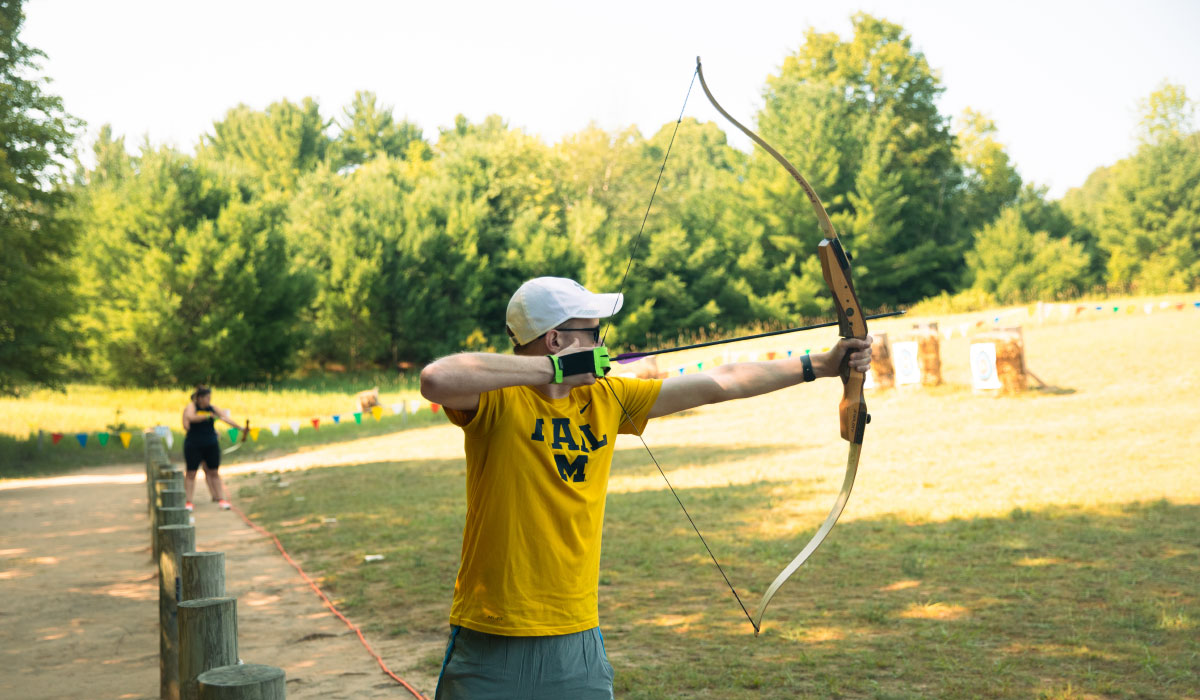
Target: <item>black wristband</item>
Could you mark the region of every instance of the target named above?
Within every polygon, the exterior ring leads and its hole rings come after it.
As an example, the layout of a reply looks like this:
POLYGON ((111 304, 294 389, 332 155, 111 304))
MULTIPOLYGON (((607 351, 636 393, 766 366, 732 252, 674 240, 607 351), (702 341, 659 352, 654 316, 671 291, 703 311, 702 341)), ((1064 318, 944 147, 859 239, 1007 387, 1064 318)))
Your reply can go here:
POLYGON ((803 371, 803 378, 805 382, 815 381, 816 377, 809 354, 806 353, 801 355, 801 359, 803 371))

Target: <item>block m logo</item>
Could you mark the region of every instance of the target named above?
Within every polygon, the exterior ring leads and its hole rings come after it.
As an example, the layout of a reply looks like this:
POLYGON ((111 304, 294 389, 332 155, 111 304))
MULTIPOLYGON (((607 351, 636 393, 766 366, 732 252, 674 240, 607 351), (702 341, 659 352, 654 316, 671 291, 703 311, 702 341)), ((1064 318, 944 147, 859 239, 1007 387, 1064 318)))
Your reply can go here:
POLYGON ((561 478, 565 481, 578 483, 586 481, 585 469, 588 461, 588 456, 583 454, 576 456, 573 461, 569 461, 566 455, 555 453, 554 457, 557 468, 561 478))

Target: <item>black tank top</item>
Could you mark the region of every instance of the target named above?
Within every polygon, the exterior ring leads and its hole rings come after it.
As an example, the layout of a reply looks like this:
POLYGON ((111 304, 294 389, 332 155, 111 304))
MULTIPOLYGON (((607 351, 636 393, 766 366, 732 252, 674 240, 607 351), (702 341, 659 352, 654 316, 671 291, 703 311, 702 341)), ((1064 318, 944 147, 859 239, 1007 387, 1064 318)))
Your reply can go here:
POLYGON ((215 418, 212 414, 212 407, 208 409, 202 409, 196 408, 197 412, 201 417, 197 420, 191 421, 187 432, 186 439, 195 442, 209 442, 218 440, 214 425, 215 423, 215 418), (207 418, 202 417, 206 411, 209 414, 207 418))

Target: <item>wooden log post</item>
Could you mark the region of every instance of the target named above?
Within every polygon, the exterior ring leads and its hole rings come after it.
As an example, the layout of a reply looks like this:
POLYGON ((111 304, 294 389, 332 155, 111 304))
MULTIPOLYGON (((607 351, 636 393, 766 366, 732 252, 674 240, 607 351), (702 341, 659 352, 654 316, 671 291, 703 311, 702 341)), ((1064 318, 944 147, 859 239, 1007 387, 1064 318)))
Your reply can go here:
POLYGON ((871 367, 875 389, 885 389, 895 387, 895 371, 886 332, 871 332, 874 338, 871 367))
POLYGON ((238 664, 236 597, 218 597, 183 601, 179 603, 179 675, 181 691, 181 700, 198 700, 198 677, 209 669, 238 664))
POLYGON ((183 490, 167 490, 159 493, 159 503, 161 508, 184 508, 185 504, 185 494, 183 490))
POLYGON ((918 344, 918 351, 921 374, 921 382, 923 386, 938 386, 942 384, 940 356, 940 337, 937 322, 915 323, 913 333, 918 344))
MULTIPOLYGON (((167 524, 188 524, 186 520, 182 523, 169 523, 160 521, 158 515, 159 508, 163 507, 162 494, 169 492, 183 492, 183 483, 181 474, 173 469, 168 470, 160 468, 159 472, 165 476, 156 478, 152 495, 150 517, 151 541, 152 555, 156 562, 158 557, 158 537, 157 530, 159 526, 167 524)), ((184 506, 180 502, 180 507, 184 506)))
POLYGON ((153 516, 154 510, 154 486, 157 475, 157 461, 152 458, 157 448, 161 438, 152 431, 147 431, 143 434, 145 449, 147 501, 147 511, 149 515, 153 516))
POLYGON ((972 343, 991 342, 995 347, 997 377, 1001 385, 1000 393, 1005 395, 1023 393, 1027 388, 1027 380, 1024 357, 1023 333, 1020 327, 1012 328, 996 328, 972 336, 972 343))
POLYGON ((211 669, 198 676, 198 700, 285 700, 286 688, 285 672, 280 668, 256 664, 244 664, 211 669))
POLYGON ((205 598, 219 598, 225 596, 225 556, 223 552, 191 552, 183 555, 182 562, 181 601, 187 601, 205 598))
POLYGON ((180 700, 179 671, 179 649, 178 608, 181 574, 181 558, 183 553, 195 551, 195 529, 189 525, 165 525, 158 528, 160 651, 160 695, 163 700, 180 700))

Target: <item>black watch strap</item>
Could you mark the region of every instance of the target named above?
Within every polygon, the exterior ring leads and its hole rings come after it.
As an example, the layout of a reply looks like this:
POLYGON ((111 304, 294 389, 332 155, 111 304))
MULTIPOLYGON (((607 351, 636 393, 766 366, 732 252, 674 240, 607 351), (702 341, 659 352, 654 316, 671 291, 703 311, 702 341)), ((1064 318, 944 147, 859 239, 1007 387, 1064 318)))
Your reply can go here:
POLYGON ((805 382, 815 381, 816 377, 810 356, 807 352, 801 356, 801 359, 803 371, 803 378, 805 382))

